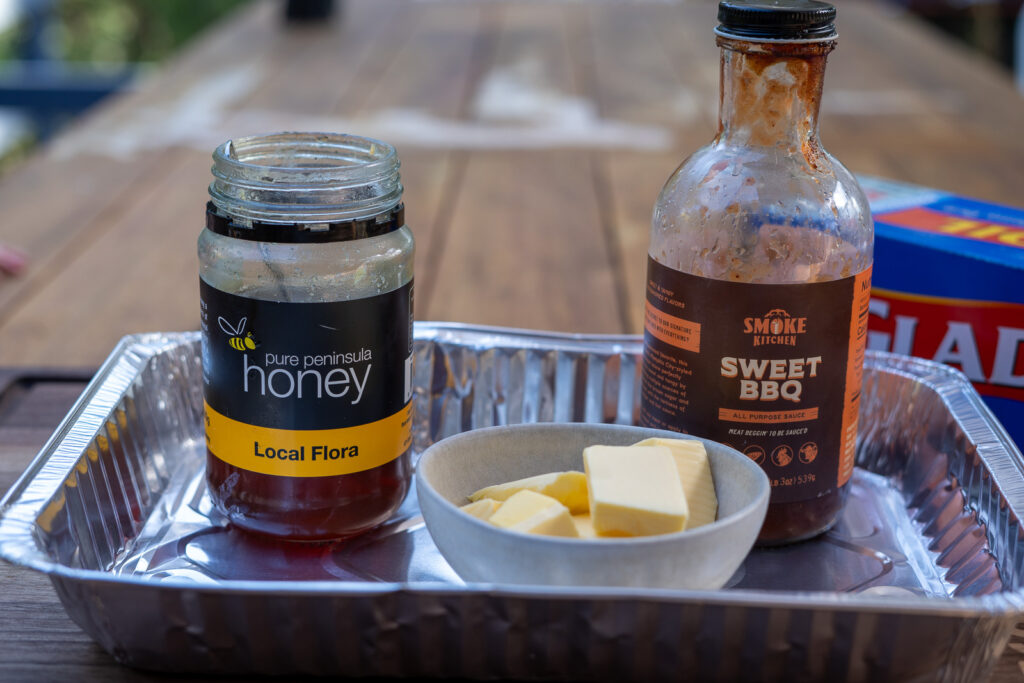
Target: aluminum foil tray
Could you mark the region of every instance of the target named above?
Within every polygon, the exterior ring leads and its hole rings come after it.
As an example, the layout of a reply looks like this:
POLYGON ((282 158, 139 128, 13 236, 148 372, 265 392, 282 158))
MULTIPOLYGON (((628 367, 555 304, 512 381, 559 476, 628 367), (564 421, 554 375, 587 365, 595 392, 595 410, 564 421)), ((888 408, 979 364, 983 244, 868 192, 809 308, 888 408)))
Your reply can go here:
MULTIPOLYGON (((823 538, 781 549, 754 551, 726 589, 707 592, 463 584, 440 557, 420 519, 414 492, 391 521, 375 532, 344 543, 316 546, 267 542, 237 533, 213 511, 205 489, 198 333, 130 336, 121 342, 40 454, 0 504, 0 557, 49 575, 71 618, 120 662, 149 669, 210 673, 311 674, 587 680, 980 681, 997 659, 1024 607, 1020 514, 1024 507, 1024 467, 1020 454, 962 374, 933 362, 868 352, 857 468, 848 505, 837 527, 823 538)), ((485 425, 539 421, 632 422, 636 416, 640 341, 633 337, 572 336, 442 324, 419 324, 416 330, 415 449, 449 435, 485 425)))

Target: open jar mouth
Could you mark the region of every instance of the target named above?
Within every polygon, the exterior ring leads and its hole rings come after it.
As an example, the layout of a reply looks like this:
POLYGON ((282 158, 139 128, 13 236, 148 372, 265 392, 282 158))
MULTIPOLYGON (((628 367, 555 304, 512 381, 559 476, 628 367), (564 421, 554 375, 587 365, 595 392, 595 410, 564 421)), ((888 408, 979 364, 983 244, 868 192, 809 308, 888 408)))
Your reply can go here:
POLYGON ((325 133, 285 132, 228 140, 214 151, 212 172, 214 179, 209 188, 211 200, 218 211, 238 222, 317 224, 372 217, 389 211, 400 203, 403 188, 400 181, 398 156, 393 146, 374 139, 345 134, 325 133))

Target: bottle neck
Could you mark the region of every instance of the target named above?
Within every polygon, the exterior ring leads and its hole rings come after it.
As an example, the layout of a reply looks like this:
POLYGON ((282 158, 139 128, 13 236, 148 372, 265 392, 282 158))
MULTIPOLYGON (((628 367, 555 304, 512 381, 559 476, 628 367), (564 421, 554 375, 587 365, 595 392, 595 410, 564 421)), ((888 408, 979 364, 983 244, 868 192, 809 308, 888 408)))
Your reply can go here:
POLYGON ((811 42, 756 42, 719 36, 717 42, 721 49, 721 94, 717 143, 735 146, 780 148, 790 154, 802 153, 812 165, 820 146, 818 140, 818 117, 827 56, 835 46, 835 40, 811 42))

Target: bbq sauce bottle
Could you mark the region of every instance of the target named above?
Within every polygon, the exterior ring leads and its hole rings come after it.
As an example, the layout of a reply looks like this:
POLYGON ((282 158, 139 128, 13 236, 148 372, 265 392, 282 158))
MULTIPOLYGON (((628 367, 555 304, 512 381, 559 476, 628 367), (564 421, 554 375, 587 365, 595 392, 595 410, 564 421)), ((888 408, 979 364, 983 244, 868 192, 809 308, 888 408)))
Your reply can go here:
POLYGON ((405 222, 398 159, 393 147, 378 141, 346 135, 287 133, 231 140, 216 149, 205 226, 198 241, 208 489, 215 505, 237 528, 291 540, 325 540, 351 536, 380 524, 396 510, 407 493, 410 479, 413 237, 405 222))
POLYGON ((842 507, 853 468, 873 250, 873 226, 866 198, 852 174, 823 149, 818 139, 818 116, 826 58, 836 45, 835 7, 815 0, 783 0, 750 3, 729 0, 719 3, 717 43, 721 49, 720 127, 714 140, 685 161, 665 184, 653 211, 646 295, 641 421, 644 425, 685 432, 721 441, 747 454, 764 468, 772 484, 771 504, 758 542, 764 545, 810 538, 833 525, 842 507))

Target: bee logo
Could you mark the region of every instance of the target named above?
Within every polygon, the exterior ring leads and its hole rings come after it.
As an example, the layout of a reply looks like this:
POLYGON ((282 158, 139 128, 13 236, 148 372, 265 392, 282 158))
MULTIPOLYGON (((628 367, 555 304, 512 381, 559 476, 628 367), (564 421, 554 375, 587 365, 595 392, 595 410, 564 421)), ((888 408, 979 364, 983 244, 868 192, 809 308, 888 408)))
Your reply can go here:
POLYGON ((229 336, 228 342, 229 346, 237 351, 253 350, 257 348, 258 344, 251 331, 242 337, 247 322, 247 318, 243 317, 236 326, 232 326, 227 320, 222 317, 218 317, 218 323, 222 331, 229 336))

